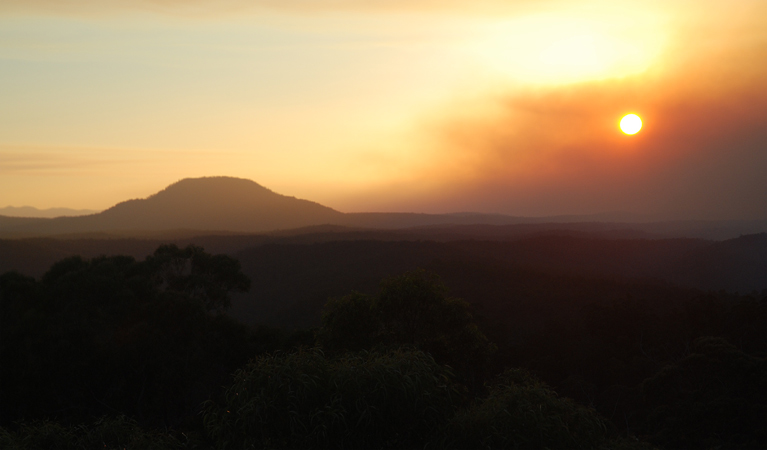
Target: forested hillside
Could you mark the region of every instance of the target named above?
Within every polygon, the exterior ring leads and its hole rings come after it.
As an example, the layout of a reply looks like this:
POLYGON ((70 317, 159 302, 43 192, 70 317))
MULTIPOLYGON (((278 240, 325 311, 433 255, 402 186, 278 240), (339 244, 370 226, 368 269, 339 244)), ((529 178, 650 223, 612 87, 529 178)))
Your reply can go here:
MULTIPOLYGON (((700 241, 644 244, 640 241, 599 241, 562 237, 506 243, 371 242, 367 241, 261 245, 239 253, 240 260, 194 247, 159 246, 142 260, 131 256, 69 257, 54 264, 38 279, 10 271, 0 276, 1 333, 0 442, 4 448, 88 448, 98 441, 110 448, 220 448, 224 446, 266 448, 403 448, 758 448, 767 442, 767 291, 739 294, 680 287, 659 279, 629 277, 636 269, 654 270, 649 261, 679 247, 698 255, 710 245, 700 241), (630 250, 625 262, 610 257, 615 246, 630 250), (561 254, 588 255, 570 262, 561 254), (521 256, 536 264, 520 264, 521 256)), ((738 247, 739 241, 713 248, 738 247)))

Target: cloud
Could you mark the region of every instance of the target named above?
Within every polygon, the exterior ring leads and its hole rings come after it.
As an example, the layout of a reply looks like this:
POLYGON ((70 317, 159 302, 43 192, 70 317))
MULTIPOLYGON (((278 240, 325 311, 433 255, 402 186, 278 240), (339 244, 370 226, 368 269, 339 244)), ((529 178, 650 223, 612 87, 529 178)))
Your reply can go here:
POLYGON ((291 13, 359 12, 453 12, 487 14, 516 12, 548 5, 562 3, 562 0, 528 0, 511 2, 499 0, 315 0, 113 0, 109 1, 99 0, 5 0, 0 5, 0 13, 28 13, 59 14, 85 16, 145 12, 179 16, 200 17, 210 17, 210 15, 227 15, 269 11, 275 11, 291 13))
POLYGON ((48 146, 0 144, 0 175, 15 176, 23 175, 40 176, 58 175, 73 176, 129 170, 146 170, 150 167, 166 167, 170 164, 179 165, 183 162, 187 164, 191 161, 209 160, 222 155, 221 151, 185 151, 87 147, 67 146, 48 146))
POLYGON ((71 172, 94 166, 96 162, 71 153, 36 147, 4 145, 0 147, 0 175, 39 175, 71 172))
POLYGON ((759 35, 748 39, 688 46, 684 57, 670 58, 656 69, 634 77, 543 88, 510 88, 505 93, 489 95, 472 103, 458 103, 433 117, 422 133, 432 135, 432 144, 422 151, 425 156, 397 186, 388 186, 407 210, 451 211, 474 210, 536 216, 624 211, 672 219, 702 218, 707 219, 743 218, 767 219, 767 96, 767 42, 759 35), (621 116, 634 111, 644 119, 644 129, 634 137, 621 134, 617 126, 621 116))

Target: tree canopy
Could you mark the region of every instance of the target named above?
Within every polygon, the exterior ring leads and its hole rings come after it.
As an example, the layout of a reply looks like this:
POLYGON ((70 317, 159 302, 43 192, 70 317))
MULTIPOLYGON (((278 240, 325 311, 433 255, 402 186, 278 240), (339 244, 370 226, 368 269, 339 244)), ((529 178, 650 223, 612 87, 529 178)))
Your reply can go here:
POLYGON ((197 407, 207 394, 195 387, 211 376, 220 378, 246 361, 249 349, 247 328, 220 314, 229 305, 231 293, 248 290, 250 281, 240 270, 238 261, 228 256, 207 254, 201 247, 164 245, 142 262, 126 256, 99 257, 88 260, 78 257, 67 258, 55 264, 38 281, 12 272, 0 275, 0 306, 3 312, 0 346, 0 380, 0 401, 3 405, 0 419, 69 416, 89 417, 101 414, 120 412, 142 419, 171 422, 197 407))
POLYGON ((496 348, 474 324, 468 302, 447 296, 447 289, 436 274, 420 269, 384 280, 377 295, 371 296, 355 293, 329 300, 323 312, 323 325, 319 333, 321 342, 331 350, 351 350, 376 347, 390 347, 410 346, 430 353, 438 362, 451 366, 463 377, 472 378, 486 368, 489 357, 496 348))

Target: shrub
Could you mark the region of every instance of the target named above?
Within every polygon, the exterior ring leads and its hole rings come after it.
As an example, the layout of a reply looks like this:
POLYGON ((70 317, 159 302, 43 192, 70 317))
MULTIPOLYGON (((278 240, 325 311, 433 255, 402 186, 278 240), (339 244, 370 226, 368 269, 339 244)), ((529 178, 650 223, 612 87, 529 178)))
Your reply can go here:
POLYGON ((606 426, 594 410, 576 404, 570 400, 561 398, 544 384, 525 372, 517 369, 504 372, 495 385, 490 387, 488 396, 465 411, 457 415, 451 428, 453 441, 451 445, 457 448, 531 449, 563 449, 598 448, 606 439, 606 426))
POLYGON ((323 310, 323 325, 319 332, 319 340, 325 348, 331 351, 345 351, 386 347, 393 348, 404 346, 414 347, 429 353, 441 364, 452 367, 465 383, 474 384, 485 375, 490 355, 497 349, 475 325, 467 302, 447 296, 447 289, 436 274, 419 269, 382 281, 379 294, 372 296, 355 293, 328 301, 323 310))
POLYGON ((676 363, 669 364, 652 377, 643 382, 642 389, 649 412, 647 422, 647 432, 652 442, 671 448, 767 448, 767 359, 748 355, 722 338, 712 337, 702 337, 693 342, 691 353, 676 363))
POLYGON ((205 428, 220 448, 385 448, 422 447, 430 440, 435 439, 454 414, 463 398, 448 369, 440 366, 429 356, 419 351, 398 350, 381 354, 365 352, 350 354, 334 359, 327 359, 319 349, 287 354, 260 357, 236 373, 234 383, 226 392, 224 403, 220 406, 210 401, 205 407, 205 428))
POLYGON ((14 432, 0 428, 0 448, 8 450, 84 450, 91 449, 122 450, 161 450, 180 449, 186 447, 185 443, 168 433, 160 431, 142 429, 134 420, 121 416, 114 418, 102 417, 91 424, 66 426, 53 421, 38 421, 30 423, 18 423, 14 432))

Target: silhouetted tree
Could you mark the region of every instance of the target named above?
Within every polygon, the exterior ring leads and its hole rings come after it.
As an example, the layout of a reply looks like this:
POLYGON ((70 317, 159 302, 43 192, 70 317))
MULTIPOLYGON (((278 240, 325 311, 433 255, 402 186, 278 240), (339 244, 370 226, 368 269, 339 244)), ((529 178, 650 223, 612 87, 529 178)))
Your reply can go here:
POLYGON ((189 414, 236 368, 245 362, 259 344, 252 342, 248 328, 220 314, 229 304, 229 293, 247 290, 250 281, 241 271, 237 261, 227 256, 206 254, 200 247, 163 246, 141 263, 127 256, 99 257, 89 260, 78 257, 67 258, 53 265, 40 282, 12 273, 0 276, 0 309, 3 313, 0 352, 0 398, 3 402, 0 423, 23 418, 61 417, 86 419, 92 416, 123 413, 151 423, 172 423, 189 414))
POLYGON ((410 346, 429 352, 439 363, 451 366, 470 384, 475 385, 484 377, 489 357, 495 348, 473 322, 469 304, 465 301, 447 296, 447 290, 437 275, 423 270, 416 270, 383 281, 378 295, 371 297, 356 293, 327 302, 323 314, 323 326, 319 331, 320 341, 331 350, 350 350, 382 346, 389 347, 410 346))
POLYGON ((524 370, 506 370, 490 388, 487 397, 476 401, 472 407, 458 414, 451 427, 453 444, 457 448, 520 449, 594 449, 605 443, 608 437, 607 428, 601 417, 592 409, 578 405, 571 400, 562 398, 542 382, 524 370))
POLYGON ((694 341, 690 354, 675 363, 670 364, 642 383, 642 390, 650 409, 647 425, 652 441, 669 448, 767 448, 767 359, 747 355, 722 338, 706 337, 694 341))
POLYGON ((205 426, 219 447, 248 448, 420 448, 443 437, 444 428, 464 401, 461 387, 454 382, 449 370, 439 365, 429 356, 419 351, 363 352, 328 358, 318 349, 287 354, 259 357, 237 372, 222 403, 208 402, 205 412, 205 426))
POLYGON ((330 299, 323 310, 322 319, 323 327, 320 333, 320 338, 326 347, 332 349, 344 349, 354 351, 373 347, 381 332, 381 322, 377 314, 373 297, 354 292, 343 297, 330 299))
POLYGON ((241 272, 240 264, 237 260, 225 255, 212 255, 205 252, 203 248, 191 245, 181 249, 174 244, 161 246, 143 263, 150 274, 156 289, 166 292, 181 294, 187 298, 202 302, 206 310, 223 310, 231 306, 230 293, 238 291, 243 292, 248 290, 250 286, 250 279, 241 272))

